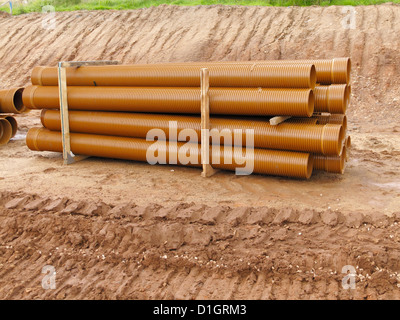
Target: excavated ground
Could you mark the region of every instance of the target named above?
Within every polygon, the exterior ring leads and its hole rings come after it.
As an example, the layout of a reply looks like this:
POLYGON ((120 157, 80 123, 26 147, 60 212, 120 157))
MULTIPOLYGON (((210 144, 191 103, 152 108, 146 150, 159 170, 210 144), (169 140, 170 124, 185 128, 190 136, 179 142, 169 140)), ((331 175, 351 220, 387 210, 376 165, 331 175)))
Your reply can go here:
POLYGON ((43 15, 0 16, 0 88, 28 85, 31 68, 37 65, 55 65, 58 61, 77 60, 118 60, 124 63, 152 63, 170 61, 290 59, 350 56, 353 62, 352 99, 348 113, 349 127, 353 146, 345 175, 315 173, 309 181, 255 175, 238 177, 229 172, 220 172, 208 179, 201 178, 199 169, 150 165, 125 161, 90 158, 65 168, 59 154, 31 152, 24 141, 28 128, 39 125, 39 112, 35 111, 17 117, 20 126, 18 134, 9 144, 0 148, 0 298, 15 299, 93 299, 98 298, 117 299, 249 299, 377 299, 400 298, 400 227, 400 162, 399 111, 400 5, 356 7, 356 29, 343 29, 342 21, 347 15, 341 7, 277 8, 210 6, 186 7, 167 6, 133 11, 81 12, 57 13, 55 30, 42 29, 43 15), (56 290, 44 290, 41 284, 44 265, 53 265, 57 271, 56 290), (351 264, 356 270, 356 288, 348 291, 342 288, 342 267, 351 264))

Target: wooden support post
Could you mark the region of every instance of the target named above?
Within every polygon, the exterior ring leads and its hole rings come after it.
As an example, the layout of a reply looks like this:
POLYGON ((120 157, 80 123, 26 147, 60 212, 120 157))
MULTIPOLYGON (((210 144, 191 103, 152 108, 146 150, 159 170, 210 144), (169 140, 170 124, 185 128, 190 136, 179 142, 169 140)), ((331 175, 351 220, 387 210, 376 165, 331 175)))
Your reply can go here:
POLYGON ((271 126, 272 125, 277 125, 285 121, 290 118, 292 117, 290 116, 278 116, 274 117, 269 120, 271 126))
POLYGON ((63 156, 64 164, 66 165, 71 164, 77 161, 87 158, 87 156, 77 156, 72 153, 71 148, 70 139, 69 118, 68 107, 67 84, 67 78, 66 67, 75 67, 99 65, 114 65, 118 64, 118 61, 85 61, 83 62, 59 62, 58 69, 58 75, 59 97, 60 106, 61 128, 62 136, 63 156))
POLYGON ((210 120, 209 115, 210 111, 209 104, 209 70, 206 68, 202 68, 200 73, 201 83, 201 159, 203 168, 202 177, 209 177, 216 173, 218 170, 213 169, 209 162, 210 162, 210 120))

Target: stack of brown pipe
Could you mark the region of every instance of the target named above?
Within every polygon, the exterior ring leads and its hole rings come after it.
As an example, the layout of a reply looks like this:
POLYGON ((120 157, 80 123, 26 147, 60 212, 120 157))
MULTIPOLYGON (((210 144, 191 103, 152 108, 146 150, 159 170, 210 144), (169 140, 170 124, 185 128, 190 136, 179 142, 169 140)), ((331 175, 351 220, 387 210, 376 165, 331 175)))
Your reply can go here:
POLYGON ((18 125, 16 119, 10 114, 18 114, 22 113, 26 111, 22 101, 22 96, 23 88, 11 88, 13 89, 0 90, 0 145, 7 144, 16 134, 18 129, 18 125))
MULTIPOLYGON (((316 102, 313 116, 312 119, 316 120, 316 124, 320 125, 333 124, 341 124, 344 132, 347 132, 347 121, 346 112, 349 104, 351 92, 351 86, 348 84, 332 84, 330 85, 317 85, 314 90, 316 102)), ((320 153, 314 154, 314 169, 335 173, 344 173, 351 146, 351 140, 350 136, 346 136, 342 145, 342 151, 340 155, 325 155, 320 153)), ((310 121, 306 117, 303 121, 310 121)), ((301 119, 297 119, 297 121, 302 121, 301 119)))
MULTIPOLYGON (((210 157, 216 157, 221 160, 219 164, 211 163, 212 167, 230 170, 240 167, 231 151, 237 148, 227 148, 235 143, 233 130, 242 129, 242 153, 245 153, 246 129, 254 129, 254 152, 252 156, 255 173, 303 178, 310 178, 316 157, 342 158, 347 128, 332 115, 332 119, 319 119, 316 115, 324 117, 326 112, 338 114, 344 111, 348 103, 348 85, 350 74, 350 58, 341 58, 331 60, 183 63, 118 66, 89 66, 67 69, 68 101, 72 152, 85 155, 147 161, 146 152, 154 142, 146 141, 149 130, 158 128, 164 131, 167 142, 165 153, 168 161, 181 153, 180 147, 189 139, 184 134, 186 129, 193 129, 200 141, 201 122, 200 117, 200 71, 202 67, 208 68, 210 77, 210 114, 211 144, 216 142, 213 138, 213 129, 229 134, 223 138, 217 135, 217 140, 225 147, 211 148, 210 157), (268 119, 274 116, 288 116, 293 117, 277 126, 270 125, 268 119), (173 135, 168 131, 172 120, 176 125, 177 133, 173 135), (174 144, 181 132, 184 137, 174 144)), ((41 119, 44 128, 33 128, 27 134, 27 146, 33 150, 62 152, 58 81, 57 67, 35 67, 32 73, 32 86, 27 87, 23 94, 23 104, 32 109, 43 109, 41 119)), ((191 154, 200 157, 200 143, 187 143, 185 152, 189 149, 191 154)), ((329 166, 325 166, 326 171, 338 172, 329 166)), ((199 162, 187 165, 199 166, 199 162)))

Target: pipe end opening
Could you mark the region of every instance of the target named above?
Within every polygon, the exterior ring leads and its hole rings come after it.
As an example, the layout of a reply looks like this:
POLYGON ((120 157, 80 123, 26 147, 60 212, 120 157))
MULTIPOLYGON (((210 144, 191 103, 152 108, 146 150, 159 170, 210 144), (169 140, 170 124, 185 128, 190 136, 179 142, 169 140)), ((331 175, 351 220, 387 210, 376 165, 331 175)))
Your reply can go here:
POLYGON ((4 118, 2 119, 0 119, 0 121, 2 128, 2 134, 0 137, 0 145, 3 145, 8 143, 12 136, 12 126, 10 122, 4 118))

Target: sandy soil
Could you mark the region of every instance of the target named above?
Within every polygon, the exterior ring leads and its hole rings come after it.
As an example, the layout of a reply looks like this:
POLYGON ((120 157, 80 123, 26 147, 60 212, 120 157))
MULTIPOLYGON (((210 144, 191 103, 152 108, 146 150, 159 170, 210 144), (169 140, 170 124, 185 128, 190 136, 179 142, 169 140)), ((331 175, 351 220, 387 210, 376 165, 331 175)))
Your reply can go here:
POLYGON ((27 85, 33 65, 52 65, 61 60, 81 60, 114 59, 126 63, 174 61, 324 58, 350 55, 353 61, 352 103, 348 113, 349 126, 353 147, 346 173, 341 176, 316 172, 310 181, 261 176, 238 177, 229 172, 221 172, 208 179, 201 178, 199 169, 149 165, 124 161, 91 158, 67 167, 63 166, 60 154, 30 152, 23 141, 28 128, 39 124, 39 113, 35 111, 17 117, 20 127, 18 134, 8 145, 0 149, 0 298, 25 299, 101 298, 190 299, 204 298, 323 299, 355 299, 400 298, 399 253, 400 189, 399 86, 399 57, 400 5, 356 7, 356 29, 342 29, 341 21, 345 15, 340 7, 283 8, 231 7, 167 7, 127 11, 57 13, 55 30, 42 30, 42 15, 32 14, 14 17, 0 15, 0 87, 27 85), (57 289, 43 290, 41 268, 47 264, 57 269, 57 289), (351 264, 357 271, 356 290, 343 290, 341 268, 351 264))

